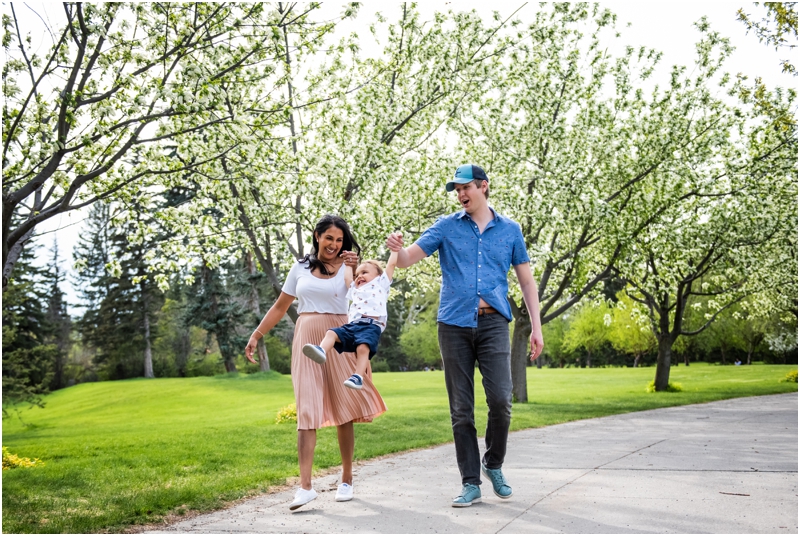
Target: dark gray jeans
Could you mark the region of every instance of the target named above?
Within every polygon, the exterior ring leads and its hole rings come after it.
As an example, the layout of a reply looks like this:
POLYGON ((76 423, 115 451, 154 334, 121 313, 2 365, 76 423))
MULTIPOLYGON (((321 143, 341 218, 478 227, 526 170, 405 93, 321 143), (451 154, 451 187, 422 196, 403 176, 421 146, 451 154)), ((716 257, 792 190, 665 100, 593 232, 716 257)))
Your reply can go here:
POLYGON ((508 321, 500 314, 478 316, 478 328, 465 328, 438 323, 438 338, 444 366, 444 372, 450 407, 451 420, 458 464, 463 484, 480 485, 480 457, 474 415, 474 371, 476 360, 483 378, 483 385, 489 410, 485 437, 486 451, 482 462, 490 469, 500 468, 504 461, 511 416, 511 397, 512 387, 510 363, 510 342, 508 321))

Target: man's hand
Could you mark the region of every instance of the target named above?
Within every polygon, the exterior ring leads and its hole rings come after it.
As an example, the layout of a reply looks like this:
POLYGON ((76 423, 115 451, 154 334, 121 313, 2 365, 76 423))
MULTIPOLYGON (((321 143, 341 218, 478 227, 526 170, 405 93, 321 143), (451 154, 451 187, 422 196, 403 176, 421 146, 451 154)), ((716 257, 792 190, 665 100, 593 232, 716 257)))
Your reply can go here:
POLYGON ((389 250, 397 254, 397 262, 396 266, 399 268, 408 268, 425 258, 428 255, 422 250, 420 246, 415 243, 404 249, 404 242, 402 232, 394 232, 387 237, 386 246, 389 250))
POLYGON ((387 248, 394 252, 399 252, 404 246, 403 238, 402 233, 396 232, 391 234, 387 237, 386 244, 387 248))
POLYGON ((541 353, 543 349, 543 338, 541 332, 533 331, 533 329, 530 337, 531 353, 530 361, 533 361, 537 359, 541 353))

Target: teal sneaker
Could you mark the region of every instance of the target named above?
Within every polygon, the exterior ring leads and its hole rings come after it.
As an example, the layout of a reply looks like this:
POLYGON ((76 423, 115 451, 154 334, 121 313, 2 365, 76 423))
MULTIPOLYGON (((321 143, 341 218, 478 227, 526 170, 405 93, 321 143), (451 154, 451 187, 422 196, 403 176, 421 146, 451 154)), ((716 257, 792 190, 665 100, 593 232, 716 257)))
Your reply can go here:
POLYGON ((496 496, 502 499, 509 499, 512 495, 512 489, 506 481, 501 469, 488 469, 482 462, 481 467, 483 475, 492 482, 493 490, 496 496))
POLYGON ((481 502, 481 492, 479 486, 472 484, 464 484, 460 495, 453 499, 452 504, 453 507, 468 507, 475 503, 481 502))

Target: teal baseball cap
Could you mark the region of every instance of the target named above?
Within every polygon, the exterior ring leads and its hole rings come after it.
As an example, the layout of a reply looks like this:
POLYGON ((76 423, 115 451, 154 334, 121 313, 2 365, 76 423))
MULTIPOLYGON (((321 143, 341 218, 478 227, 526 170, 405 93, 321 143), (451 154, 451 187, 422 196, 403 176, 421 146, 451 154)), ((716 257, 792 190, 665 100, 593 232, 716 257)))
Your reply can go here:
POLYGON ((455 170, 454 178, 446 183, 446 191, 450 192, 454 189, 456 184, 465 184, 477 180, 484 180, 488 182, 488 178, 482 167, 472 164, 462 164, 455 170))

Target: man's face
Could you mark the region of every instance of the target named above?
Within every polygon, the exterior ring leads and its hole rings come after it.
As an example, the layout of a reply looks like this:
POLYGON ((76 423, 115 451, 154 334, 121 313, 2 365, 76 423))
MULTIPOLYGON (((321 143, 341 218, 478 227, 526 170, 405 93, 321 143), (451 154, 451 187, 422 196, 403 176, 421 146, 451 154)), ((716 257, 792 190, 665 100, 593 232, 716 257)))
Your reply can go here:
POLYGON ((454 190, 462 207, 468 214, 472 214, 473 212, 486 206, 487 202, 484 191, 486 187, 486 181, 480 181, 480 186, 476 185, 475 180, 465 184, 456 184, 454 190))

